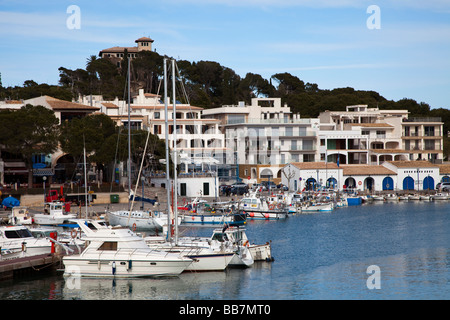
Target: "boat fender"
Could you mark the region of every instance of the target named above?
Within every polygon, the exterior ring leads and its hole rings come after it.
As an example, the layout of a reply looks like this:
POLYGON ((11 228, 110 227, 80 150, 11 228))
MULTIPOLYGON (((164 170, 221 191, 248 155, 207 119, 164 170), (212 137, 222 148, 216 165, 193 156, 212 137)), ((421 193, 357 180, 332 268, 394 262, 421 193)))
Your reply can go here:
POLYGON ((131 270, 132 268, 132 260, 128 260, 128 270, 131 270))
POLYGON ((267 220, 269 218, 269 214, 267 213, 264 215, 267 220))
POLYGON ((204 215, 202 215, 201 218, 201 222, 204 222, 204 215))
POLYGON ((21 246, 22 252, 26 252, 26 248, 27 250, 26 245, 27 243, 26 242, 22 242, 22 248, 21 246))
POLYGON ((114 260, 112 263, 112 275, 115 275, 116 271, 116 264, 114 260))

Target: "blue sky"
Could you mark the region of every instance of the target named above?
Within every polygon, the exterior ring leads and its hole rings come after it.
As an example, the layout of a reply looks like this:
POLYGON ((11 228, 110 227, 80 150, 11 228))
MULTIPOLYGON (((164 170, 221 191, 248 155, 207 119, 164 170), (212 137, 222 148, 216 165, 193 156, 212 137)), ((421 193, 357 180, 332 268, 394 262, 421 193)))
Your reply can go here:
POLYGON ((432 108, 450 108, 450 1, 446 0, 369 0, 238 0, 111 0, 107 1, 61 0, 30 1, 26 0, 0 0, 0 70, 3 86, 22 85, 25 80, 32 79, 39 83, 57 84, 59 79, 58 68, 62 66, 70 69, 85 68, 86 60, 90 55, 97 55, 100 50, 114 46, 135 46, 134 40, 146 35, 155 40, 153 47, 161 54, 191 61, 210 60, 230 68, 243 77, 248 72, 261 74, 266 79, 276 73, 289 72, 306 82, 317 83, 322 90, 349 86, 356 89, 377 91, 385 98, 396 101, 405 97, 429 103, 432 108), (69 29, 66 22, 72 14, 66 10, 71 4, 80 8, 80 29, 69 29), (369 5, 377 5, 380 12, 379 29, 369 29, 366 24, 374 12, 366 13, 369 5))

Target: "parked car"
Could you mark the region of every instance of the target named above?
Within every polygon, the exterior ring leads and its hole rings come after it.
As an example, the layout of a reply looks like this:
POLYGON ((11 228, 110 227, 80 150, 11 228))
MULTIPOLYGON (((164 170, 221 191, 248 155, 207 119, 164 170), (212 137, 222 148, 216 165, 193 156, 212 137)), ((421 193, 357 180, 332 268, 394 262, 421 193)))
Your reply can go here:
POLYGON ((440 187, 442 191, 450 191, 450 182, 444 182, 440 184, 440 185, 439 187, 439 183, 436 187, 438 190, 439 188, 440 187))

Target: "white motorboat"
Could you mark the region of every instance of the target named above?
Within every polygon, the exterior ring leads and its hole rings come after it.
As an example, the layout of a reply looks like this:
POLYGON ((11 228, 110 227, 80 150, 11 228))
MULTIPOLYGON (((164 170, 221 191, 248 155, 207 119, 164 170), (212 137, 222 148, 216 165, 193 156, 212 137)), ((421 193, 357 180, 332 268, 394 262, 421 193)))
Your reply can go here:
POLYGON ((93 220, 88 221, 82 220, 76 220, 79 226, 85 235, 84 239, 89 244, 81 253, 63 257, 63 261, 65 268, 64 276, 101 277, 143 277, 176 276, 185 270, 194 260, 184 257, 174 253, 149 248, 144 239, 138 236, 128 228, 124 227, 106 227, 93 220))
POLYGON ((408 200, 412 200, 415 201, 420 200, 420 196, 417 194, 412 194, 408 195, 408 200))
POLYGON ((45 203, 44 211, 47 213, 39 214, 34 214, 33 220, 36 224, 45 225, 59 225, 71 219, 75 219, 77 215, 68 213, 65 210, 65 203, 58 201, 53 202, 45 203))
POLYGON ((435 200, 448 200, 449 198, 449 194, 445 193, 436 193, 436 194, 431 196, 432 199, 435 200))
POLYGON ((372 198, 374 201, 384 201, 386 200, 384 196, 380 195, 373 195, 372 198))
POLYGON ((35 238, 26 226, 0 226, 0 237, 1 259, 11 259, 15 258, 47 254, 51 254, 52 242, 47 238, 35 238))
POLYGON ((385 200, 388 201, 398 201, 399 199, 399 197, 395 194, 389 193, 391 194, 387 194, 385 197, 385 200))
POLYGON ((214 250, 211 248, 196 246, 188 246, 178 245, 171 242, 167 242, 165 238, 150 236, 144 238, 149 248, 158 249, 179 254, 193 260, 193 262, 184 270, 187 271, 199 272, 208 271, 224 271, 235 255, 235 253, 230 250, 226 251, 224 250, 220 251, 214 250))
POLYGON ((244 228, 236 226, 226 226, 223 228, 217 228, 213 230, 213 234, 210 238, 204 237, 197 237, 193 238, 189 237, 184 237, 179 240, 186 245, 192 245, 208 247, 218 250, 224 250, 226 249, 235 251, 237 254, 229 266, 244 266, 248 267, 252 265, 254 261, 273 261, 273 259, 270 241, 263 244, 252 244, 247 237, 244 228))
POLYGON ((283 203, 273 204, 274 203, 269 204, 268 202, 257 196, 256 191, 251 193, 248 197, 244 197, 238 204, 239 212, 245 212, 247 219, 272 220, 284 219, 288 217, 288 208, 283 203))
POLYGON ((430 195, 429 195, 420 195, 420 200, 427 201, 433 200, 432 199, 430 195))
POLYGON ((18 206, 11 208, 11 213, 9 217, 8 223, 11 225, 31 225, 32 223, 32 217, 27 207, 18 206))

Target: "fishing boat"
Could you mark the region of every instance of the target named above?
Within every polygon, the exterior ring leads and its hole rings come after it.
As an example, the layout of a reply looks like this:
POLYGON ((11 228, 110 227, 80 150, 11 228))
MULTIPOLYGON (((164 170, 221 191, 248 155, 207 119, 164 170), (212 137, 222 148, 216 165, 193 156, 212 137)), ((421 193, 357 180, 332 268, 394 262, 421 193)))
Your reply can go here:
POLYGON ((307 202, 308 203, 304 203, 301 208, 302 213, 307 212, 321 212, 325 211, 326 212, 332 211, 334 210, 334 206, 332 202, 325 203, 307 202))
POLYGON ((238 206, 239 211, 246 214, 247 219, 272 220, 284 219, 288 217, 288 208, 282 203, 275 204, 273 203, 269 203, 257 195, 257 191, 251 193, 246 197, 243 198, 239 201, 238 206))
POLYGON ((12 207, 8 222, 11 225, 31 225, 33 220, 31 215, 27 207, 19 206, 14 206, 16 207, 12 207))
POLYGON ((360 196, 354 195, 349 195, 346 197, 347 203, 350 206, 357 205, 361 205, 362 203, 362 198, 360 196))
POLYGON ((210 204, 205 201, 203 201, 197 197, 190 203, 178 208, 180 210, 181 218, 181 222, 184 224, 219 225, 229 224, 242 225, 246 223, 246 215, 235 210, 234 205, 229 203, 218 205, 210 204))
POLYGON ((105 226, 100 224, 94 220, 76 220, 78 225, 85 235, 84 239, 88 245, 80 254, 76 254, 62 257, 65 268, 64 276, 99 277, 144 277, 177 276, 187 268, 194 260, 181 256, 177 254, 150 248, 148 246, 143 238, 137 235, 128 228, 105 226))
POLYGON ((229 264, 230 267, 249 267, 253 265, 254 261, 252 250, 255 254, 259 251, 258 257, 271 257, 271 249, 270 242, 269 244, 258 247, 254 244, 254 248, 251 246, 245 234, 245 229, 234 226, 225 226, 222 228, 215 228, 212 235, 210 238, 206 237, 183 237, 179 238, 179 243, 186 246, 205 247, 219 252, 225 250, 234 252, 235 254, 229 264))
POLYGON ((213 233, 211 240, 216 240, 220 242, 227 241, 237 244, 241 244, 248 247, 254 261, 265 261, 269 262, 274 260, 272 253, 271 243, 267 242, 263 244, 255 244, 250 242, 247 236, 244 228, 236 226, 227 226, 222 229, 216 228, 213 233))
POLYGON ((0 237, 1 259, 10 259, 46 254, 51 254, 52 242, 47 238, 35 238, 26 226, 0 226, 0 237))
POLYGON ((60 225, 67 221, 71 219, 75 219, 77 216, 74 214, 67 213, 65 210, 65 203, 58 201, 53 202, 45 203, 44 210, 45 213, 39 214, 34 214, 33 218, 35 223, 41 225, 60 225))

